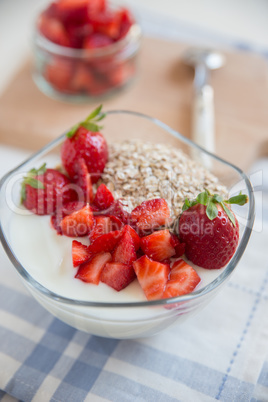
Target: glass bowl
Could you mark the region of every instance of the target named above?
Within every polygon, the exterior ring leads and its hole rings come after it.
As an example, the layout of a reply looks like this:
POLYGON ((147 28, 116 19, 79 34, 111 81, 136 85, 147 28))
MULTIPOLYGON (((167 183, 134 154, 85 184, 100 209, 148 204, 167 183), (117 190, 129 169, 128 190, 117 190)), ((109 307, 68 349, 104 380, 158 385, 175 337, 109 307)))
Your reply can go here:
POLYGON ((62 46, 54 43, 48 39, 36 28, 33 39, 33 79, 39 89, 49 97, 63 101, 78 103, 86 102, 113 95, 118 91, 125 87, 132 81, 136 74, 137 70, 137 58, 141 40, 141 29, 138 23, 134 22, 125 37, 109 45, 93 49, 79 49, 62 46))
MULTIPOLYGON (((162 122, 139 113, 126 111, 108 111, 105 121, 105 126, 102 132, 109 143, 135 138, 140 140, 169 145, 181 149, 187 154, 203 161, 227 188, 231 196, 242 190, 249 198, 249 202, 236 212, 240 227, 240 240, 236 252, 226 267, 220 270, 205 270, 205 278, 193 293, 173 298, 150 301, 136 301, 134 293, 131 299, 125 297, 126 293, 116 292, 116 297, 111 300, 102 298, 96 301, 88 292, 87 301, 78 296, 74 298, 57 291, 57 286, 52 289, 45 285, 35 276, 34 267, 30 272, 27 266, 27 259, 30 253, 37 265, 45 259, 45 247, 30 242, 27 233, 27 223, 22 227, 20 241, 23 245, 24 251, 23 258, 13 235, 12 228, 19 215, 26 215, 26 221, 31 213, 20 206, 20 189, 22 176, 32 168, 40 166, 46 161, 50 168, 60 163, 60 147, 66 135, 63 135, 50 143, 3 177, 0 183, 0 237, 4 248, 24 284, 37 301, 49 311, 61 320, 78 329, 99 336, 124 339, 149 336, 163 330, 173 323, 178 324, 199 311, 214 297, 227 282, 237 265, 248 243, 254 220, 254 198, 252 186, 246 175, 238 168, 212 154, 207 152, 162 122)), ((47 228, 49 217, 39 217, 41 231, 44 224, 44 219, 47 228)), ((49 228, 56 241, 62 241, 63 236, 56 235, 53 230, 49 228)), ((71 238, 64 238, 70 242, 71 238)), ((71 273, 73 279, 74 273, 71 273)))

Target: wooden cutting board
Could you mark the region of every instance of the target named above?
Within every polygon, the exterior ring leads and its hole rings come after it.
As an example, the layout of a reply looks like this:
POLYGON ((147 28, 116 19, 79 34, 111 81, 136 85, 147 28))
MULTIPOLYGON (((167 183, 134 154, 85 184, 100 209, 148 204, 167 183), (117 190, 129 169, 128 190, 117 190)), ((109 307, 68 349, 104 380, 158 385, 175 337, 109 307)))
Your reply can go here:
MULTIPOLYGON (((216 153, 220 156, 246 170, 257 157, 268 155, 268 71, 267 62, 260 56, 248 53, 242 53, 235 52, 226 54, 227 63, 223 68, 213 72, 211 79, 215 92, 216 142, 216 153)), ((139 60, 139 71, 137 78, 133 84, 109 100, 104 101, 104 109, 126 109, 138 111, 158 118, 186 136, 190 138, 191 128, 191 115, 193 71, 181 63, 181 56, 187 45, 181 43, 149 38, 144 38, 139 60)), ((15 77, 0 99, 0 142, 7 144, 36 150, 58 136, 69 127, 86 116, 99 101, 92 103, 80 105, 75 105, 61 102, 48 98, 37 89, 31 78, 32 63, 28 60, 15 77)))

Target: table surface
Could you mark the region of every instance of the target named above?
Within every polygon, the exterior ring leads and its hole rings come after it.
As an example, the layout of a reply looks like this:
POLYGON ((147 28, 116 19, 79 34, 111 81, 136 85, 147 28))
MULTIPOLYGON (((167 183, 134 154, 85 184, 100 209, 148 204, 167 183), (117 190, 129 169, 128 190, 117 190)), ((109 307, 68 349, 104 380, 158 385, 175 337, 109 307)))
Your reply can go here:
MULTIPOLYGON (((257 210, 255 226, 250 243, 237 269, 227 287, 198 316, 179 327, 173 327, 152 338, 126 341, 110 340, 94 337, 75 330, 58 321, 33 301, 20 282, 1 247, 0 256, 0 400, 6 402, 15 400, 36 401, 132 401, 136 400, 147 401, 211 401, 215 400, 232 401, 268 401, 268 395, 268 265, 265 251, 268 237, 268 165, 266 160, 261 160, 254 165, 248 173, 256 191, 257 210)), ((215 19, 203 18, 206 23, 206 29, 200 24, 196 27, 196 16, 192 16, 185 8, 185 19, 180 15, 182 28, 179 33, 173 29, 178 14, 165 13, 165 25, 159 13, 160 2, 155 2, 154 13, 142 12, 145 31, 152 35, 206 44, 213 43, 225 47, 248 45, 249 49, 267 55, 268 49, 262 34, 266 24, 261 24, 268 3, 264 1, 251 2, 247 0, 244 19, 256 26, 251 40, 231 24, 234 30, 228 35, 221 24, 215 35, 211 35, 210 29, 215 31, 215 19), (250 20, 250 16, 260 16, 258 21, 250 20)), ((29 35, 29 20, 42 2, 24 0, 28 11, 17 22, 24 35, 20 35, 22 46, 15 40, 14 31, 11 35, 11 42, 0 41, 0 52, 6 56, 0 67, 0 92, 4 89, 26 56, 28 46, 25 41, 25 36, 29 35)), ((0 176, 25 159, 31 152, 0 144, 0 176)), ((11 17, 12 6, 10 1, 2 1, 0 5, 0 19, 3 9, 9 16, 0 26, 0 37, 8 37, 12 29, 7 22, 11 17)), ((224 10, 227 16, 233 11, 232 21, 241 16, 240 8, 227 0, 224 10)), ((215 11, 214 1, 206 2, 206 6, 211 6, 210 15, 215 11)), ((148 1, 147 12, 153 2, 148 1)))

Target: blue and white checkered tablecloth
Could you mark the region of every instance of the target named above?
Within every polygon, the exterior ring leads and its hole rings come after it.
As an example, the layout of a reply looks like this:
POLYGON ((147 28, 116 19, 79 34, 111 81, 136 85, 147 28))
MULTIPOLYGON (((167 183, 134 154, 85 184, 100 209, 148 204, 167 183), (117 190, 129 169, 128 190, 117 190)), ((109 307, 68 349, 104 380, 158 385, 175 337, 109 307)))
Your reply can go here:
MULTIPOLYGON (((180 326, 176 325, 151 338, 127 340, 116 340, 97 337, 76 330, 55 318, 40 306, 25 289, 2 248, 0 248, 0 401, 5 402, 19 401, 46 402, 114 401, 119 402, 135 401, 162 402, 176 401, 203 402, 216 401, 268 401, 268 260, 266 251, 268 242, 268 199, 260 191, 257 195, 257 217, 250 243, 230 282, 203 311, 180 326)), ((23 160, 26 155, 22 151, 0 146, 0 175, 23 160)), ((147 27, 159 34, 160 25, 147 18, 147 27)), ((185 34, 183 38, 192 41, 190 30, 184 29, 185 34)), ((178 32, 168 23, 169 35, 178 32)), ((198 34, 199 42, 202 35, 198 34)), ((207 37, 203 35, 204 43, 207 37)))

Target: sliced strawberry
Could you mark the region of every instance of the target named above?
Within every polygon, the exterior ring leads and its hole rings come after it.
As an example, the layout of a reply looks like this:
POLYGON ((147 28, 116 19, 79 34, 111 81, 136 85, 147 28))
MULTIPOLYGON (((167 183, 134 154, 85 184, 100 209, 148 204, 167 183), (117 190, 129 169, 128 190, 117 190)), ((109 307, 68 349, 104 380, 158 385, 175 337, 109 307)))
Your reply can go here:
POLYGON ((95 196, 94 203, 100 210, 105 210, 109 208, 114 202, 114 198, 111 192, 106 186, 105 184, 101 184, 98 188, 95 196))
POLYGON ((118 218, 111 216, 112 217, 100 216, 96 216, 95 219, 95 224, 89 235, 89 237, 92 244, 96 239, 97 238, 104 234, 106 234, 112 231, 119 230, 121 230, 124 225, 118 218))
POLYGON ((108 253, 100 253, 93 256, 90 260, 85 262, 81 265, 80 266, 77 273, 75 277, 85 282, 92 283, 98 285, 99 283, 102 271, 106 264, 107 263, 111 260, 111 254, 107 252, 108 253))
POLYGON ((72 245, 72 256, 73 266, 76 267, 77 267, 89 259, 91 255, 88 250, 88 246, 83 244, 82 243, 75 240, 73 240, 72 245))
POLYGON ((131 236, 129 232, 123 230, 123 232, 122 236, 115 249, 112 256, 114 262, 120 262, 124 264, 132 266, 132 263, 137 259, 135 249, 134 243, 131 236))
POLYGON ((70 88, 73 92, 90 91, 92 85, 94 85, 94 81, 95 79, 93 74, 88 66, 87 66, 83 63, 76 63, 72 78, 70 81, 70 88))
POLYGON ((174 248, 176 253, 174 257, 178 258, 182 256, 185 252, 186 245, 184 244, 186 243, 181 243, 178 238, 175 234, 172 234, 171 237, 171 243, 174 248))
POLYGON ((70 47, 71 43, 67 33, 61 21, 55 18, 48 17, 47 15, 43 14, 41 14, 41 15, 38 22, 38 26, 40 31, 46 38, 55 43, 59 45, 64 46, 70 47))
POLYGON ((89 251, 94 254, 102 252, 111 252, 116 246, 120 239, 122 235, 121 231, 112 231, 108 233, 100 236, 89 246, 89 251))
POLYGON ((121 18, 120 14, 111 10, 106 9, 106 10, 100 13, 96 13, 96 14, 92 16, 91 22, 95 31, 95 32, 103 34, 111 38, 112 39, 119 37, 120 32, 120 28, 121 18))
POLYGON ((116 262, 111 262, 113 263, 108 262, 105 266, 102 271, 100 280, 117 291, 119 291, 123 289, 127 286, 134 280, 136 276, 133 267, 129 266, 125 264, 116 262))
POLYGON ((135 250, 136 252, 140 247, 140 240, 141 240, 136 231, 129 225, 125 225, 123 231, 123 235, 126 232, 128 232, 132 238, 134 244, 135 250))
POLYGON ((102 47, 108 46, 113 43, 113 40, 108 36, 104 34, 99 33, 95 33, 91 35, 87 37, 86 37, 83 43, 83 48, 86 49, 94 49, 102 47))
POLYGON ((53 59, 45 66, 44 71, 44 78, 57 90, 64 92, 69 92, 69 84, 71 80, 73 72, 73 67, 72 63, 68 60, 64 60, 60 58, 53 57, 53 59))
POLYGON ((62 234, 62 230, 60 224, 62 220, 65 216, 70 214, 81 209, 85 206, 85 203, 78 201, 73 201, 63 204, 62 208, 57 208, 56 212, 51 216, 51 221, 52 227, 59 233, 57 234, 62 234))
POLYGON ((134 262, 133 266, 139 282, 144 292, 147 299, 152 300, 160 299, 162 297, 168 278, 170 270, 167 265, 152 260, 145 255, 134 262))
POLYGON ((174 297, 187 294, 192 292, 201 280, 199 276, 194 269, 183 260, 180 259, 174 263, 171 269, 170 278, 167 283, 166 288, 163 294, 162 298, 167 298, 174 297))
POLYGON ((171 264, 171 260, 169 259, 165 259, 160 262, 163 264, 164 264, 170 269, 171 264))
POLYGON ((64 217, 60 224, 61 230, 64 235, 72 237, 83 236, 87 235, 90 231, 94 224, 94 220, 92 212, 90 206, 86 205, 82 209, 64 217))
POLYGON ((103 211, 103 214, 107 216, 114 216, 121 220, 124 224, 128 224, 130 225, 132 221, 131 219, 131 215, 126 211, 122 204, 119 200, 117 200, 106 210, 103 211))
POLYGON ((133 221, 136 225, 138 229, 143 231, 143 232, 147 230, 151 233, 151 230, 163 225, 169 223, 170 217, 170 211, 167 202, 163 199, 154 199, 152 200, 148 200, 143 202, 132 211, 131 216, 133 221))
POLYGON ((141 238, 141 247, 144 253, 149 257, 156 261, 161 261, 165 259, 169 258, 175 255, 176 251, 171 242, 172 241, 172 237, 168 229, 164 230, 157 231, 148 236, 141 238))
POLYGON ((87 166, 83 158, 79 158, 78 162, 77 160, 76 171, 77 173, 74 179, 75 182, 78 187, 78 192, 79 200, 83 202, 90 203, 93 201, 93 191, 90 174, 88 170, 87 166))

